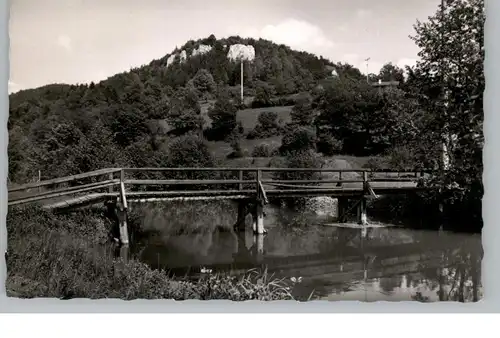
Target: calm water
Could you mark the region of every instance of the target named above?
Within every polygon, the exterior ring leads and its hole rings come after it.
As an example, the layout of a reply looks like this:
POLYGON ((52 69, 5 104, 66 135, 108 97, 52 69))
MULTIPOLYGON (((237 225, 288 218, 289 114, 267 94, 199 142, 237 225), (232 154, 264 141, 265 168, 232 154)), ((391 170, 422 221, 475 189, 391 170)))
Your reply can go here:
MULTIPOLYGON (((215 271, 227 271, 237 274, 252 268, 265 267, 277 277, 302 277, 294 289, 295 296, 306 299, 313 291, 315 297, 328 300, 397 301, 405 300, 440 301, 448 300, 469 302, 481 299, 482 293, 480 282, 482 250, 480 235, 460 234, 456 233, 405 229, 388 225, 373 226, 363 230, 352 224, 341 225, 327 222, 319 217, 304 219, 293 213, 276 209, 266 209, 267 215, 265 222, 268 234, 258 238, 249 231, 243 234, 219 231, 215 229, 202 233, 187 235, 169 235, 167 231, 161 231, 163 224, 167 229, 169 225, 168 217, 158 217, 158 211, 146 211, 145 224, 160 231, 150 235, 134 249, 139 258, 155 268, 166 268, 178 275, 199 276, 203 267, 215 271)), ((188 221, 201 224, 212 221, 203 212, 191 213, 188 221)), ((217 222, 232 222, 232 219, 218 219, 217 222)))

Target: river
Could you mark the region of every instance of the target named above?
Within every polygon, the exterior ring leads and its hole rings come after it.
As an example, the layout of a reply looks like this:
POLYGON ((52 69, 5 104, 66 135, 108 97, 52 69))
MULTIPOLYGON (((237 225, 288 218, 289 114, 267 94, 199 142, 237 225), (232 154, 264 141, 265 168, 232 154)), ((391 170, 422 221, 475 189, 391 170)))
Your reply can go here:
POLYGON ((220 216, 215 220, 201 210, 190 211, 188 215, 166 215, 151 208, 143 211, 146 228, 159 230, 151 233, 132 249, 135 256, 155 268, 169 269, 173 274, 195 278, 207 270, 230 272, 236 274, 245 272, 249 269, 266 267, 275 277, 295 279, 294 296, 300 299, 307 299, 312 292, 314 299, 336 300, 383 301, 457 301, 468 302, 480 300, 482 296, 481 277, 482 248, 480 235, 411 229, 387 224, 371 225, 362 230, 356 223, 336 224, 323 217, 306 216, 279 208, 267 208, 265 222, 268 233, 264 236, 255 237, 250 229, 240 234, 207 226, 208 231, 190 234, 173 234, 160 230, 167 228, 173 217, 184 218, 186 222, 196 223, 196 227, 215 222, 231 224, 232 219, 226 215, 220 216))

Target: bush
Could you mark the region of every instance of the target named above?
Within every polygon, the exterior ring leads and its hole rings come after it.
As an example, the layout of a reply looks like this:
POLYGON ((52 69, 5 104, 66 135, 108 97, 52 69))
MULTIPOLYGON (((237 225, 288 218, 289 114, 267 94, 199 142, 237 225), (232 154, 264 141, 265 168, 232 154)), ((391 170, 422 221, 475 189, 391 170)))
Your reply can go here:
POLYGON ((394 170, 411 170, 417 167, 416 158, 410 148, 403 146, 396 146, 389 150, 387 154, 389 167, 394 170))
POLYGON ((326 135, 321 137, 320 137, 316 144, 318 152, 321 153, 326 156, 332 156, 341 153, 342 149, 342 142, 330 135, 326 135))
POLYGON ((232 133, 228 139, 228 141, 233 151, 229 154, 227 156, 228 159, 241 158, 246 156, 246 153, 241 147, 239 135, 235 133, 232 133))
POLYGON ((281 133, 281 129, 280 122, 278 118, 278 114, 275 112, 263 112, 259 114, 257 123, 255 127, 252 131, 247 134, 247 139, 266 138, 277 135, 281 133))
POLYGON ((315 131, 308 127, 300 126, 296 128, 289 128, 285 133, 282 140, 282 144, 279 150, 281 154, 285 155, 292 152, 297 152, 311 150, 315 150, 316 146, 316 138, 315 131))
MULTIPOLYGON (((323 165, 323 161, 319 155, 312 150, 308 149, 289 153, 284 162, 284 167, 291 168, 321 168, 323 165)), ((291 172, 281 171, 274 173, 273 178, 279 180, 321 180, 321 172, 291 172)), ((296 198, 292 199, 288 199, 286 202, 289 207, 295 208, 304 206, 307 199, 303 198, 296 198)), ((320 184, 317 183, 302 183, 298 185, 316 186, 320 184)), ((284 187, 280 189, 286 189, 292 187, 284 187)))
POLYGON ((236 119, 236 115, 237 109, 235 105, 231 102, 227 96, 220 96, 215 103, 214 106, 209 109, 208 115, 212 121, 211 131, 207 134, 210 135, 210 140, 220 141, 225 139, 231 135, 238 127, 236 119))
POLYGON ((173 139, 167 146, 167 163, 169 167, 210 167, 214 165, 215 161, 204 140, 197 135, 193 134, 190 134, 173 139))
POLYGON ((253 150, 251 156, 254 157, 272 157, 278 154, 278 148, 273 145, 272 145, 265 143, 261 143, 263 144, 256 145, 253 150))
POLYGON ((387 162, 384 158, 378 157, 371 157, 363 167, 364 168, 372 170, 377 170, 386 169, 388 168, 387 163, 387 162))
MULTIPOLYGON (((211 167, 215 167, 216 160, 209 150, 207 145, 204 139, 195 134, 189 134, 174 139, 167 145, 165 167, 176 168, 211 167)), ((213 177, 213 173, 209 172, 170 172, 163 174, 164 178, 173 179, 208 179, 213 177)), ((193 186, 185 187, 177 185, 176 189, 194 189, 203 188, 200 186, 193 186)))

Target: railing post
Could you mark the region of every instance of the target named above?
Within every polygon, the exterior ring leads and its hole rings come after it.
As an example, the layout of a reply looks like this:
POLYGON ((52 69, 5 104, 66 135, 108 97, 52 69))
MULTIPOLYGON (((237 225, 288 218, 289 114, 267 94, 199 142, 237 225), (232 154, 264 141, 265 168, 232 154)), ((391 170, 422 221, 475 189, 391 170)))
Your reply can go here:
POLYGON ((263 210, 263 200, 264 196, 262 196, 261 192, 260 183, 262 176, 262 172, 257 168, 256 183, 256 191, 257 195, 255 209, 253 213, 254 218, 253 221, 253 225, 254 231, 257 235, 261 235, 265 233, 264 227, 263 210))
POLYGON ((261 176, 262 174, 260 170, 258 169, 257 168, 256 175, 256 186, 257 198, 261 197, 260 196, 260 188, 259 184, 261 180, 261 176))
MULTIPOLYGON (((339 181, 342 181, 342 171, 339 171, 339 181)), ((342 183, 341 182, 337 182, 337 187, 341 187, 342 185, 342 183)))
POLYGON ((366 194, 368 186, 368 175, 367 171, 363 171, 363 194, 366 194))
POLYGON ((118 218, 119 222, 120 240, 121 245, 125 245, 125 246, 129 244, 129 239, 127 219, 127 208, 128 210, 124 181, 125 183, 125 173, 123 169, 121 169, 120 174, 120 194, 119 203, 117 207, 118 218))
POLYGON ((124 183, 125 179, 125 170, 123 169, 121 169, 120 174, 120 183, 124 183))
MULTIPOLYGON (((114 178, 114 173, 109 173, 108 175, 108 179, 111 180, 115 179, 114 178)), ((108 193, 113 193, 114 187, 115 186, 111 185, 108 190, 110 192, 108 193)))
MULTIPOLYGON (((238 178, 241 182, 243 179, 243 170, 239 170, 239 175, 238 177, 240 178, 238 178)), ((238 190, 241 190, 239 191, 243 190, 243 183, 240 182, 238 186, 238 190)))

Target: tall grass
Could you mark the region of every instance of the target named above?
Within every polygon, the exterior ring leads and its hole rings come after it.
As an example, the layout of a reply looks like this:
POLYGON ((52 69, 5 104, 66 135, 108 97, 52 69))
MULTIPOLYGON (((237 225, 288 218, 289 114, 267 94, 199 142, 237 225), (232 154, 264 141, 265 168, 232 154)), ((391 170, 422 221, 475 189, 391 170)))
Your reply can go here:
POLYGON ((88 210, 69 216, 51 214, 38 208, 10 208, 7 219, 8 241, 8 251, 6 256, 8 277, 6 283, 8 296, 27 298, 39 297, 72 298, 84 298, 157 299, 165 298, 179 300, 192 299, 269 300, 292 299, 289 287, 284 280, 271 279, 266 272, 252 272, 240 277, 218 274, 205 277, 197 281, 182 280, 169 277, 166 271, 154 270, 147 265, 134 259, 124 261, 113 256, 113 245, 104 244, 109 225, 98 211, 88 210), (102 230, 96 229, 96 224, 102 224, 102 230))

